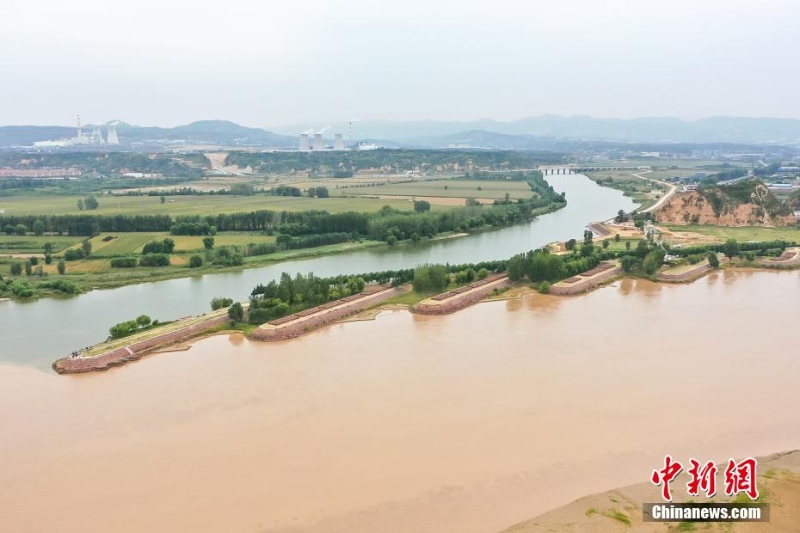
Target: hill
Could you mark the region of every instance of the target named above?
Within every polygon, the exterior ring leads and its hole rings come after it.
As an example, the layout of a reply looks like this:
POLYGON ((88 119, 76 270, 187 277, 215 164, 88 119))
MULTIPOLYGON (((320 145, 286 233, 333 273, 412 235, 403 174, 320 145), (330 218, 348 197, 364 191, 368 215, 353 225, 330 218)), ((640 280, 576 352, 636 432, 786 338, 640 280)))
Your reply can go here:
POLYGON ((747 225, 752 226, 784 226, 797 224, 797 219, 789 202, 782 202, 775 197, 760 180, 748 180, 725 186, 710 186, 700 190, 678 194, 668 201, 657 214, 658 222, 662 223, 682 225, 691 224, 733 226, 747 225))
MULTIPOLYGON (((141 127, 118 121, 117 130, 123 148, 134 144, 143 145, 152 144, 156 145, 173 142, 182 142, 188 144, 205 144, 227 146, 245 146, 283 148, 296 148, 298 142, 296 137, 280 135, 262 129, 245 127, 229 121, 219 120, 205 120, 171 128, 151 127, 141 127)), ((76 128, 56 126, 0 126, 0 147, 21 146, 29 146, 38 141, 65 139, 75 137, 76 128)), ((91 124, 83 129, 87 133, 91 131, 91 124)), ((104 123, 102 129, 105 135, 106 126, 104 123)), ((91 149, 95 150, 99 147, 94 145, 91 149)))

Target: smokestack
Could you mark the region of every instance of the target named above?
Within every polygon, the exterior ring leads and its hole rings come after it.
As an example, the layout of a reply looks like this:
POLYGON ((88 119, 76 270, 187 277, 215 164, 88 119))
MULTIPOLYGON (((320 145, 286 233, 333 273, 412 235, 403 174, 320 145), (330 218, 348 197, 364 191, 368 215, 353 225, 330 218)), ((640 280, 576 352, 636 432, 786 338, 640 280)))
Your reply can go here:
POLYGON ((300 141, 299 150, 302 151, 309 151, 310 149, 309 140, 309 136, 307 133, 304 133, 300 134, 300 141))
POLYGON ((314 136, 314 142, 313 147, 314 151, 322 151, 324 148, 322 133, 315 133, 314 136))
POLYGON ((334 150, 344 150, 344 148, 343 135, 340 133, 336 133, 334 139, 334 150))

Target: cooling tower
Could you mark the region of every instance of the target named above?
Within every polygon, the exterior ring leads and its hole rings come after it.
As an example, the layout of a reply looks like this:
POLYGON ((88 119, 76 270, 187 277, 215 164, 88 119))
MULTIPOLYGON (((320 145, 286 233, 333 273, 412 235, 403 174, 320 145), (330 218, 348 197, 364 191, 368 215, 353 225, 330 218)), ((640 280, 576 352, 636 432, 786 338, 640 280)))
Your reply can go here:
POLYGON ((300 141, 299 150, 302 151, 308 151, 310 150, 309 139, 309 135, 306 133, 304 133, 300 135, 300 141))
POLYGON ((117 136, 116 127, 117 123, 109 123, 107 127, 108 129, 107 144, 112 145, 118 145, 120 144, 119 140, 117 136))
POLYGON ((101 130, 99 125, 93 125, 92 127, 91 142, 94 144, 101 144, 105 142, 102 136, 101 130))
POLYGON ((334 138, 334 150, 344 150, 343 134, 337 133, 334 138))
POLYGON ((315 133, 314 136, 314 142, 313 147, 314 151, 322 151, 324 148, 322 133, 315 133))

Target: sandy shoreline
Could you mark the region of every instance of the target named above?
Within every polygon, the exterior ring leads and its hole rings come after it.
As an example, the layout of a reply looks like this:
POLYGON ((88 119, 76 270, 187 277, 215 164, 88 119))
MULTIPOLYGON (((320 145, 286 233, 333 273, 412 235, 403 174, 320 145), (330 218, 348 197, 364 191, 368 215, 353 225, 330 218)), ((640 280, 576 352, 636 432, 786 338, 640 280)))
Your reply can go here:
MULTIPOLYGON (((657 533, 675 531, 679 523, 647 523, 642 520, 642 504, 662 502, 661 488, 647 481, 583 497, 569 504, 506 529, 503 533, 584 532, 608 533, 624 531, 634 531, 644 533, 657 533)), ((762 524, 750 523, 713 524, 680 525, 679 531, 690 531, 694 530, 736 532, 765 531, 796 531, 800 518, 800 449, 758 458, 758 486, 761 497, 760 503, 769 503, 771 507, 770 522, 762 524)), ((733 498, 723 496, 710 499, 689 496, 686 492, 687 475, 684 470, 671 485, 675 502, 728 502, 733 498)), ((718 465, 717 487, 724 487, 724 465, 718 465)))

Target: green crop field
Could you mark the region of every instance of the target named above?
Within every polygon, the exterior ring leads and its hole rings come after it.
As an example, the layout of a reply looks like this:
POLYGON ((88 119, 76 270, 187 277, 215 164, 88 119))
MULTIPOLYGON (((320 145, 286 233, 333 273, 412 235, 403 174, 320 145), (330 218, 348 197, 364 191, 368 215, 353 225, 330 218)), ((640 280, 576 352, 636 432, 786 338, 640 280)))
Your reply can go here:
MULTIPOLYGON (((201 236, 175 236, 165 232, 145 232, 141 233, 103 233, 91 239, 93 255, 108 256, 115 256, 140 254, 144 245, 152 240, 162 240, 168 237, 175 241, 175 252, 192 252, 204 250, 201 236), (103 240, 110 236, 115 237, 107 242, 103 240)), ((245 246, 251 243, 274 243, 276 238, 258 233, 236 232, 226 232, 214 236, 215 247, 226 246, 245 246)))
POLYGON ((730 239, 735 239, 740 242, 783 240, 790 242, 796 242, 800 243, 800 228, 794 227, 789 227, 771 228, 750 226, 744 227, 733 227, 702 225, 681 226, 669 225, 668 228, 674 232, 692 232, 715 237, 720 242, 730 239))
POLYGON ((98 209, 91 211, 78 211, 77 202, 83 196, 9 197, 0 199, 0 208, 5 209, 6 215, 65 214, 95 214, 99 215, 132 214, 204 215, 209 214, 245 212, 264 209, 282 211, 325 210, 331 212, 355 211, 364 212, 378 211, 385 205, 402 210, 412 210, 411 202, 404 200, 385 200, 355 197, 351 198, 334 197, 324 199, 301 197, 287 197, 262 195, 246 196, 213 195, 193 196, 168 196, 166 202, 162 204, 158 196, 97 196, 100 205, 98 209))
POLYGON ((361 187, 348 189, 348 194, 354 194, 376 196, 438 197, 457 198, 468 198, 503 199, 508 192, 511 199, 524 198, 530 198, 534 194, 526 182, 521 180, 484 180, 450 179, 448 180, 426 180, 369 187, 361 187))
POLYGON ((81 242, 80 237, 50 236, 38 236, 28 235, 24 236, 8 235, 2 234, 0 237, 0 254, 44 253, 44 247, 45 243, 49 242, 53 244, 53 253, 57 253, 63 250, 81 242))

